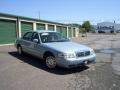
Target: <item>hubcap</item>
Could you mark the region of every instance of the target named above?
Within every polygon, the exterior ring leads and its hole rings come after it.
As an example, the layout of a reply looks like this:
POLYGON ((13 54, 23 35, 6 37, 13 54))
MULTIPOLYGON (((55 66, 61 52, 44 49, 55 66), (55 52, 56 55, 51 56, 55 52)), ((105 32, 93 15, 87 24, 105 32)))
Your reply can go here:
POLYGON ((56 61, 54 57, 50 56, 46 58, 46 66, 50 68, 55 68, 56 64, 56 61))

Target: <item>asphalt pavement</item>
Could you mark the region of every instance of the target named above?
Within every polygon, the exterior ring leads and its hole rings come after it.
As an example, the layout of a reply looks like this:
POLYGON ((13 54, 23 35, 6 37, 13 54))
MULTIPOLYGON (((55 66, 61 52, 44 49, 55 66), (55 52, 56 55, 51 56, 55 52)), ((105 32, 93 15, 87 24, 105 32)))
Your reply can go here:
POLYGON ((33 57, 29 55, 19 56, 16 51, 15 47, 13 45, 9 46, 0 46, 0 90, 120 90, 120 34, 115 35, 111 34, 87 34, 87 37, 83 37, 73 38, 72 41, 82 44, 86 45, 94 49, 97 56, 96 61, 96 63, 88 65, 88 66, 74 68, 70 69, 66 69, 58 67, 56 69, 52 70, 47 69, 45 65, 44 61, 41 60, 37 58, 33 57))

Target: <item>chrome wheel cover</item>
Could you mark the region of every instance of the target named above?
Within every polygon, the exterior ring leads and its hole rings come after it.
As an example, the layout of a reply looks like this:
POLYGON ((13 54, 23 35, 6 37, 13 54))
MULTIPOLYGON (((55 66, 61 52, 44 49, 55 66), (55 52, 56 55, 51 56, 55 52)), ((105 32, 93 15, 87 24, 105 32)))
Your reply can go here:
POLYGON ((46 59, 46 66, 49 68, 55 68, 56 66, 56 61, 54 57, 52 56, 48 56, 46 59))

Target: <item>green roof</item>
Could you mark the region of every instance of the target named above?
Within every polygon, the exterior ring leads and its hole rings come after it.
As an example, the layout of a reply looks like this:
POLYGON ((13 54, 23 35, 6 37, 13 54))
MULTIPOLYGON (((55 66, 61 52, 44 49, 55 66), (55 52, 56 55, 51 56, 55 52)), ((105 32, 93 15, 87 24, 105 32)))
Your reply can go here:
POLYGON ((4 13, 0 13, 0 16, 5 17, 7 17, 16 19, 20 18, 18 19, 29 20, 41 22, 48 23, 61 25, 66 26, 71 26, 69 25, 57 22, 49 21, 40 19, 27 17, 16 15, 8 14, 4 13))

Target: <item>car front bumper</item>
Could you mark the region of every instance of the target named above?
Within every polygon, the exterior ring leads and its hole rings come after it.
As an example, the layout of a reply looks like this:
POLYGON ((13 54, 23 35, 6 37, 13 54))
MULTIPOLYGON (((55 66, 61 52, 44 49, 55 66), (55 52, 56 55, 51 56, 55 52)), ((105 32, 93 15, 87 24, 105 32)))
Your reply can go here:
POLYGON ((96 58, 96 57, 95 53, 94 55, 92 55, 85 57, 77 58, 67 59, 61 58, 57 58, 57 65, 63 67, 67 68, 71 68, 80 66, 89 64, 95 62, 96 58))

